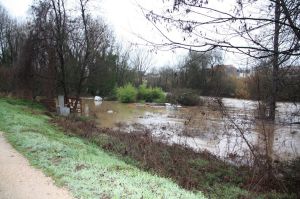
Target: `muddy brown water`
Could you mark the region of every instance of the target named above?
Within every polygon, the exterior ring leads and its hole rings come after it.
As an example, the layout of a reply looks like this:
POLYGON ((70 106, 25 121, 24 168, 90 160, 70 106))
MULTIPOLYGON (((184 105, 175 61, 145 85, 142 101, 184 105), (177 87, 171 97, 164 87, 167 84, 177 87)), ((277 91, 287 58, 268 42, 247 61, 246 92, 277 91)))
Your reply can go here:
POLYGON ((276 160, 290 160, 299 157, 300 149, 300 104, 286 103, 278 103, 277 108, 277 112, 276 125, 270 125, 256 118, 257 102, 246 100, 223 98, 222 100, 229 114, 229 117, 223 117, 212 98, 204 98, 207 103, 203 106, 195 107, 185 107, 175 108, 172 106, 161 106, 135 103, 131 104, 125 104, 109 101, 97 102, 92 99, 83 99, 83 114, 86 116, 92 116, 96 118, 97 125, 100 127, 111 128, 126 132, 139 131, 143 132, 146 128, 157 138, 169 144, 174 143, 184 145, 198 151, 206 150, 222 158, 230 158, 235 162, 241 161, 244 162, 251 161, 251 154, 246 142, 242 137, 246 138, 249 143, 255 147, 255 150, 267 150, 269 154, 276 160))

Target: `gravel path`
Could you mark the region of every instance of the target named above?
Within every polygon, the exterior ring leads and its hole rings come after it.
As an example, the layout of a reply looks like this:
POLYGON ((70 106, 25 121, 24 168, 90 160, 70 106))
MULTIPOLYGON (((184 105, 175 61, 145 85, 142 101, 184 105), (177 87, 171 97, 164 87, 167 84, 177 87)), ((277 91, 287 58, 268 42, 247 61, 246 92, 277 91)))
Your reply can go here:
POLYGON ((20 154, 14 149, 11 146, 5 139, 2 132, 0 132, 0 199, 72 199, 72 198, 68 191, 64 189, 56 187, 53 180, 49 177, 46 177, 41 171, 36 169, 29 165, 28 161, 20 154))

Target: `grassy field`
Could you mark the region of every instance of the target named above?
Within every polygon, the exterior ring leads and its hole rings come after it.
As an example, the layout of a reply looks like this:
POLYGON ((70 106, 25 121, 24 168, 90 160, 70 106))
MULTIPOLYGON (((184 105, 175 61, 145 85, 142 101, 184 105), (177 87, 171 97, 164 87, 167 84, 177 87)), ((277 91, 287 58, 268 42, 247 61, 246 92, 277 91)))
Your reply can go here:
POLYGON ((58 186, 66 186, 76 198, 152 198, 187 198, 191 199, 196 198, 200 199, 205 198, 201 192, 192 192, 183 189, 169 179, 159 177, 140 170, 133 166, 126 163, 115 156, 107 153, 95 145, 74 136, 67 136, 56 127, 48 122, 50 118, 44 114, 44 110, 40 105, 27 101, 3 98, 0 98, 0 130, 6 132, 5 135, 9 142, 28 159, 33 166, 41 169, 48 175, 53 177, 58 186))

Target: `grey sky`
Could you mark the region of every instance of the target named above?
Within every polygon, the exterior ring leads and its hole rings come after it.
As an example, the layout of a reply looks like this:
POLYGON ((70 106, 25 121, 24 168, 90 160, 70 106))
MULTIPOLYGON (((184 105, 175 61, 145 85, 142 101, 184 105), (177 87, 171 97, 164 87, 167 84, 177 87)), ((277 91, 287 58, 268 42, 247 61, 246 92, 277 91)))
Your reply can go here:
MULTIPOLYGON (((157 11, 165 10, 167 8, 162 6, 162 0, 93 0, 92 13, 104 17, 105 21, 110 24, 116 36, 117 41, 125 46, 131 43, 146 43, 138 38, 137 35, 141 36, 152 41, 160 42, 162 38, 160 34, 156 31, 152 25, 146 20, 137 4, 139 4, 145 8, 157 11)), ((186 51, 180 50, 175 50, 174 52, 158 51, 153 54, 154 63, 157 68, 165 65, 175 65, 186 53, 186 51)), ((14 16, 20 19, 26 18, 27 11, 32 1, 33 0, 0 0, 0 3, 14 16)), ((239 65, 239 59, 230 53, 231 54, 225 54, 225 64, 230 64, 239 65)))

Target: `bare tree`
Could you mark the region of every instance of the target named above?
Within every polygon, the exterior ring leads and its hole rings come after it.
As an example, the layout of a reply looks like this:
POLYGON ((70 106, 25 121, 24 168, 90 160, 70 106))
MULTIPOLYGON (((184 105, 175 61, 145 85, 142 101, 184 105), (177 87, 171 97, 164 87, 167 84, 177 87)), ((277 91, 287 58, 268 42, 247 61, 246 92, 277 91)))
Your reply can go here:
POLYGON ((70 21, 67 14, 64 1, 62 0, 52 0, 48 1, 42 0, 44 1, 38 1, 33 4, 31 8, 33 16, 33 22, 31 28, 35 35, 37 41, 36 48, 40 50, 38 52, 37 69, 42 70, 51 67, 51 71, 56 72, 49 78, 46 72, 46 76, 39 73, 37 75, 42 75, 41 78, 51 79, 54 78, 57 80, 58 84, 57 85, 59 89, 60 87, 67 98, 69 94, 69 84, 67 74, 67 69, 66 65, 68 61, 68 42, 70 29, 69 25, 70 21))
MULTIPOLYGON (((52 0, 50 1, 40 1, 32 8, 35 17, 34 20, 34 30, 39 43, 36 47, 39 48, 39 61, 38 68, 41 69, 49 67, 54 69, 53 78, 56 78, 58 83, 58 87, 62 89, 65 97, 74 94, 78 99, 81 94, 86 80, 91 73, 96 63, 96 58, 103 54, 110 44, 110 34, 107 27, 102 21, 93 19, 88 12, 88 0, 79 0, 79 9, 73 12, 72 10, 66 10, 64 1, 60 0, 52 0)), ((50 77, 42 76, 46 78, 50 77)))
POLYGON ((53 19, 53 25, 51 26, 52 32, 52 38, 55 46, 56 54, 58 58, 59 62, 58 68, 60 71, 61 78, 60 76, 59 81, 63 89, 63 91, 66 98, 69 95, 67 78, 66 65, 67 44, 68 36, 68 20, 64 2, 63 0, 51 0, 50 5, 50 16, 52 21, 53 19))
MULTIPOLYGON (((29 74, 30 69, 28 67, 28 71, 23 70, 22 72, 18 66, 20 62, 18 61, 21 57, 21 55, 23 52, 23 48, 27 45, 25 45, 28 32, 25 29, 27 26, 21 23, 19 23, 10 16, 4 8, 0 4, 0 65, 1 73, 0 75, 1 83, 0 89, 4 91, 11 91, 17 89, 17 85, 20 90, 20 84, 25 87, 21 89, 26 91, 24 82, 19 83, 29 77, 25 73, 29 74)), ((30 93, 26 93, 27 97, 32 95, 30 93)), ((27 67, 25 63, 23 63, 25 68, 27 67)), ((30 81, 24 81, 29 84, 30 81)))
POLYGON ((143 78, 151 66, 153 66, 153 59, 150 54, 149 52, 142 50, 137 50, 134 54, 134 55, 131 61, 134 69, 137 74, 137 82, 135 82, 139 85, 143 83, 143 78))
POLYGON ((73 25, 73 30, 70 34, 71 38, 70 48, 71 56, 76 60, 75 69, 77 71, 76 80, 75 90, 77 102, 82 92, 87 79, 92 72, 93 74, 93 69, 97 61, 97 57, 101 56, 104 57, 106 52, 110 45, 110 33, 106 24, 102 21, 93 19, 88 11, 88 6, 89 0, 80 0, 79 4, 80 10, 80 17, 78 17, 73 25))
POLYGON ((117 49, 118 59, 118 65, 116 69, 116 73, 117 85, 119 86, 123 86, 129 79, 131 75, 129 74, 130 72, 130 68, 129 63, 131 51, 131 46, 124 48, 120 45, 119 45, 117 49))
POLYGON ((18 25, 16 21, 12 19, 4 8, 0 5, 0 64, 10 67, 11 67, 16 64, 17 57, 20 49, 23 35, 22 25, 18 25))
POLYGON ((5 63, 7 58, 8 48, 9 43, 8 41, 7 34, 11 20, 8 15, 7 11, 1 6, 0 7, 0 62, 1 64, 5 63))

